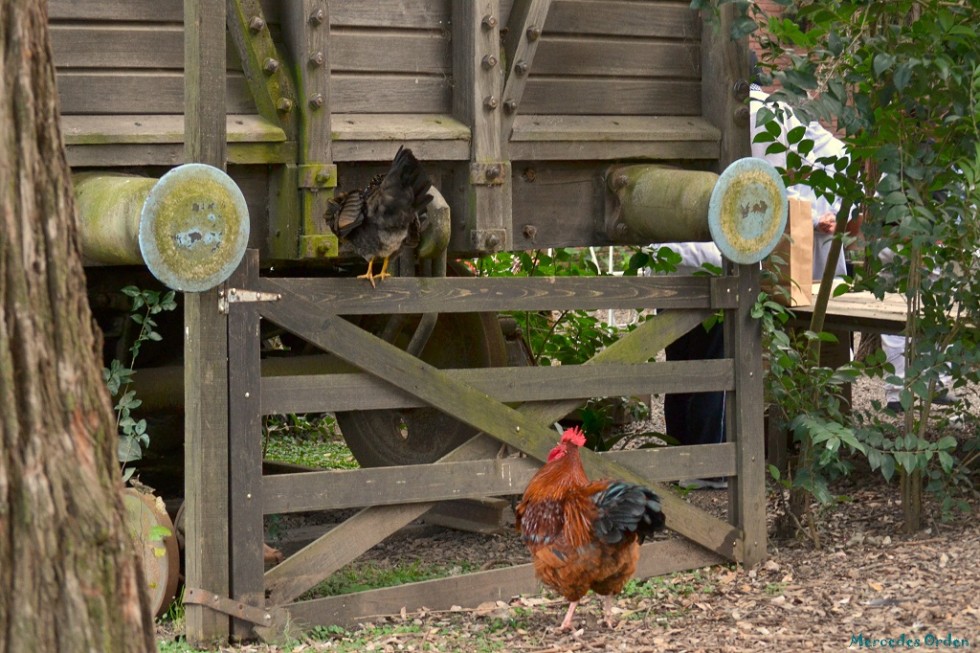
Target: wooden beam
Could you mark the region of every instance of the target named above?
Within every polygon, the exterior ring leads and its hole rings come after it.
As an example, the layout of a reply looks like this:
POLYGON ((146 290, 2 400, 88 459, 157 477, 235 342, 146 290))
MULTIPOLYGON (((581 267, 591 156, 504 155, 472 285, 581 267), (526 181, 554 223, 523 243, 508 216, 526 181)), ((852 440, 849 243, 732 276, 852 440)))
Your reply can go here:
POLYGON ((551 0, 515 0, 508 21, 507 34, 504 43, 504 60, 507 66, 506 78, 502 95, 504 112, 501 121, 502 149, 507 152, 506 144, 510 137, 533 61, 551 4, 551 0))
MULTIPOLYGON (((639 364, 567 365, 550 367, 457 369, 443 370, 448 376, 470 385, 505 403, 543 401, 570 398, 645 396, 670 392, 700 392, 734 390, 733 364, 730 360, 672 361, 639 364)), ((413 408, 425 406, 424 402, 379 378, 364 373, 325 374, 264 377, 261 390, 263 414, 279 414, 413 408)))
MULTIPOLYGON (((432 610, 448 610, 454 605, 475 606, 482 602, 501 600, 506 602, 521 594, 537 594, 542 590, 530 563, 448 578, 407 584, 395 587, 298 602, 287 607, 291 618, 305 627, 320 625, 352 624, 364 620, 399 614, 403 608, 413 612, 423 607, 432 610)), ((644 578, 724 563, 723 558, 681 539, 651 542, 642 546, 636 577, 644 578)), ((564 611, 566 605, 551 608, 556 615, 564 611)))
MULTIPOLYGON (((333 471, 318 471, 264 476, 262 490, 263 514, 275 514, 409 503, 420 503, 495 496, 520 495, 541 464, 536 459, 513 457, 442 463, 421 468, 412 465, 333 471)), ((647 480, 660 482, 691 478, 730 476, 736 473, 735 447, 731 442, 711 445, 668 447, 630 451, 605 452, 599 455, 644 476, 647 480)))
POLYGON ((730 29, 736 14, 737 8, 733 3, 719 7, 719 20, 702 19, 701 71, 702 75, 700 86, 703 116, 721 131, 720 152, 715 168, 718 173, 737 159, 750 156, 749 115, 747 100, 749 91, 748 82, 748 46, 745 38, 734 42, 730 36, 730 29))
MULTIPOLYGON (((726 311, 725 322, 726 353, 735 359, 735 391, 729 394, 726 411, 728 441, 737 444, 737 476, 730 479, 729 487, 731 512, 730 519, 743 533, 743 563, 750 567, 765 559, 767 550, 764 425, 763 421, 764 405, 761 330, 760 322, 751 316, 752 304, 744 300, 738 309, 726 311)), ((758 265, 738 265, 739 297, 750 298, 757 296, 760 288, 760 269, 758 265)))
POLYGON ((330 76, 330 30, 329 3, 324 0, 302 0, 284 5, 284 30, 297 78, 298 150, 301 236, 300 257, 335 256, 338 248, 337 238, 328 228, 325 217, 328 201, 337 182, 337 171, 332 159, 330 76))
POLYGON ((477 251, 509 250, 512 246, 511 165, 502 159, 501 134, 501 97, 503 77, 500 62, 499 0, 452 0, 453 54, 453 116, 471 128, 471 154, 468 169, 458 171, 469 182, 462 186, 463 199, 453 205, 465 207, 465 214, 458 217, 465 226, 462 236, 465 243, 455 249, 477 251))
MULTIPOLYGON (((264 607, 264 559, 263 555, 264 527, 261 509, 262 473, 262 419, 259 394, 260 370, 260 323, 255 305, 248 303, 232 304, 228 321, 229 471, 229 539, 231 543, 230 560, 230 597, 247 605, 264 607)), ((228 284, 237 287, 251 287, 259 273, 258 250, 250 249, 228 284)), ((245 621, 233 620, 233 636, 245 639, 251 635, 252 625, 245 621)))
MULTIPOLYGON (((319 313, 348 314, 387 314, 393 311, 408 313, 443 313, 542 310, 669 308, 674 309, 707 308, 719 309, 736 307, 734 279, 722 277, 670 276, 632 277, 589 277, 389 278, 373 288, 366 281, 350 278, 315 278, 289 279, 288 293, 315 307, 319 313)), ((258 288, 271 292, 281 292, 283 282, 274 278, 261 278, 258 288)))
MULTIPOLYGON (((186 293, 183 299, 185 315, 184 359, 185 371, 185 480, 186 530, 185 573, 187 586, 226 596, 229 592, 228 460, 227 329, 225 320, 217 311, 217 293, 215 289, 199 293, 186 293)), ((184 0, 185 50, 185 124, 184 151, 186 160, 224 168, 226 156, 225 59, 225 0, 184 0)), ((229 620, 227 616, 199 605, 187 605, 186 610, 186 636, 191 645, 204 645, 229 635, 229 620)))

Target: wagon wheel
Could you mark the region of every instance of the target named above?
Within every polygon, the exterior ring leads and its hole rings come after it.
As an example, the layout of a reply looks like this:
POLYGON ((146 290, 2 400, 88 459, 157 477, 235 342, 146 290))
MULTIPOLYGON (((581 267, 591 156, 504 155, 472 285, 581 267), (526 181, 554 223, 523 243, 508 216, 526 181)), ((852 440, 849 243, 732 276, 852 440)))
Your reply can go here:
MULTIPOLYGON (((360 465, 367 467, 431 463, 477 434, 475 429, 432 408, 399 409, 343 412, 335 416, 348 446, 360 465)), ((479 368, 507 365, 506 347, 496 313, 448 313, 440 314, 430 337, 419 355, 422 360, 438 368, 479 368)), ((386 335, 400 349, 406 348, 420 321, 420 316, 407 316, 395 334, 386 335)), ((359 326, 380 336, 394 316, 365 316, 359 320, 359 326)))

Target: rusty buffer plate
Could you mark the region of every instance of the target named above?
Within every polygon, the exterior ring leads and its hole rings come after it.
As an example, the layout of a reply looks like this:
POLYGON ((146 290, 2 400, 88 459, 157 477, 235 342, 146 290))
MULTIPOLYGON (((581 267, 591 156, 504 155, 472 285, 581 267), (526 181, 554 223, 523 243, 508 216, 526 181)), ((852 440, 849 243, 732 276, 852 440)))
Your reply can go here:
POLYGON ((214 287, 226 280, 239 264, 247 246, 250 227, 248 209, 243 195, 233 180, 220 169, 208 165, 195 163, 180 166, 165 174, 152 189, 142 209, 139 232, 139 242, 145 263, 155 277, 172 289, 182 291, 203 291, 214 287))
POLYGON ((709 201, 708 221, 712 239, 727 259, 740 264, 750 264, 762 261, 775 247, 785 231, 788 212, 788 204, 785 186, 778 172, 766 161, 756 158, 743 158, 730 165, 720 176, 709 201))

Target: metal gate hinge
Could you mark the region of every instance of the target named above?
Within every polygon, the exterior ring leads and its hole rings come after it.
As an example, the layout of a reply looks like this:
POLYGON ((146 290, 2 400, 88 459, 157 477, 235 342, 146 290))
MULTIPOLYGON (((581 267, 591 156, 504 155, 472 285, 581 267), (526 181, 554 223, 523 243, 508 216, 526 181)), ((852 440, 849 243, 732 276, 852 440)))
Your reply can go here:
POLYGON ((231 303, 247 303, 277 301, 281 299, 281 294, 277 293, 263 292, 237 288, 231 288, 219 291, 218 304, 219 313, 228 314, 231 303))
POLYGON ((260 627, 267 628, 273 628, 282 622, 285 612, 282 608, 268 609, 251 605, 196 588, 185 588, 183 603, 201 605, 221 613, 243 620, 260 627))

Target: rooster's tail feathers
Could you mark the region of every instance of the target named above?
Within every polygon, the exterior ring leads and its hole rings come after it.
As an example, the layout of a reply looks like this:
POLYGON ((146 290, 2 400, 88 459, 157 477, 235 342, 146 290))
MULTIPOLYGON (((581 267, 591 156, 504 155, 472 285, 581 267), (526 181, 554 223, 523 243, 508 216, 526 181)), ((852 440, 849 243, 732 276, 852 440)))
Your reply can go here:
POLYGON ((604 542, 614 544, 620 542, 626 533, 636 533, 640 542, 664 526, 665 519, 662 510, 659 496, 647 488, 638 485, 612 481, 603 489, 593 495, 593 500, 598 510, 598 515, 594 526, 596 535, 604 542))

